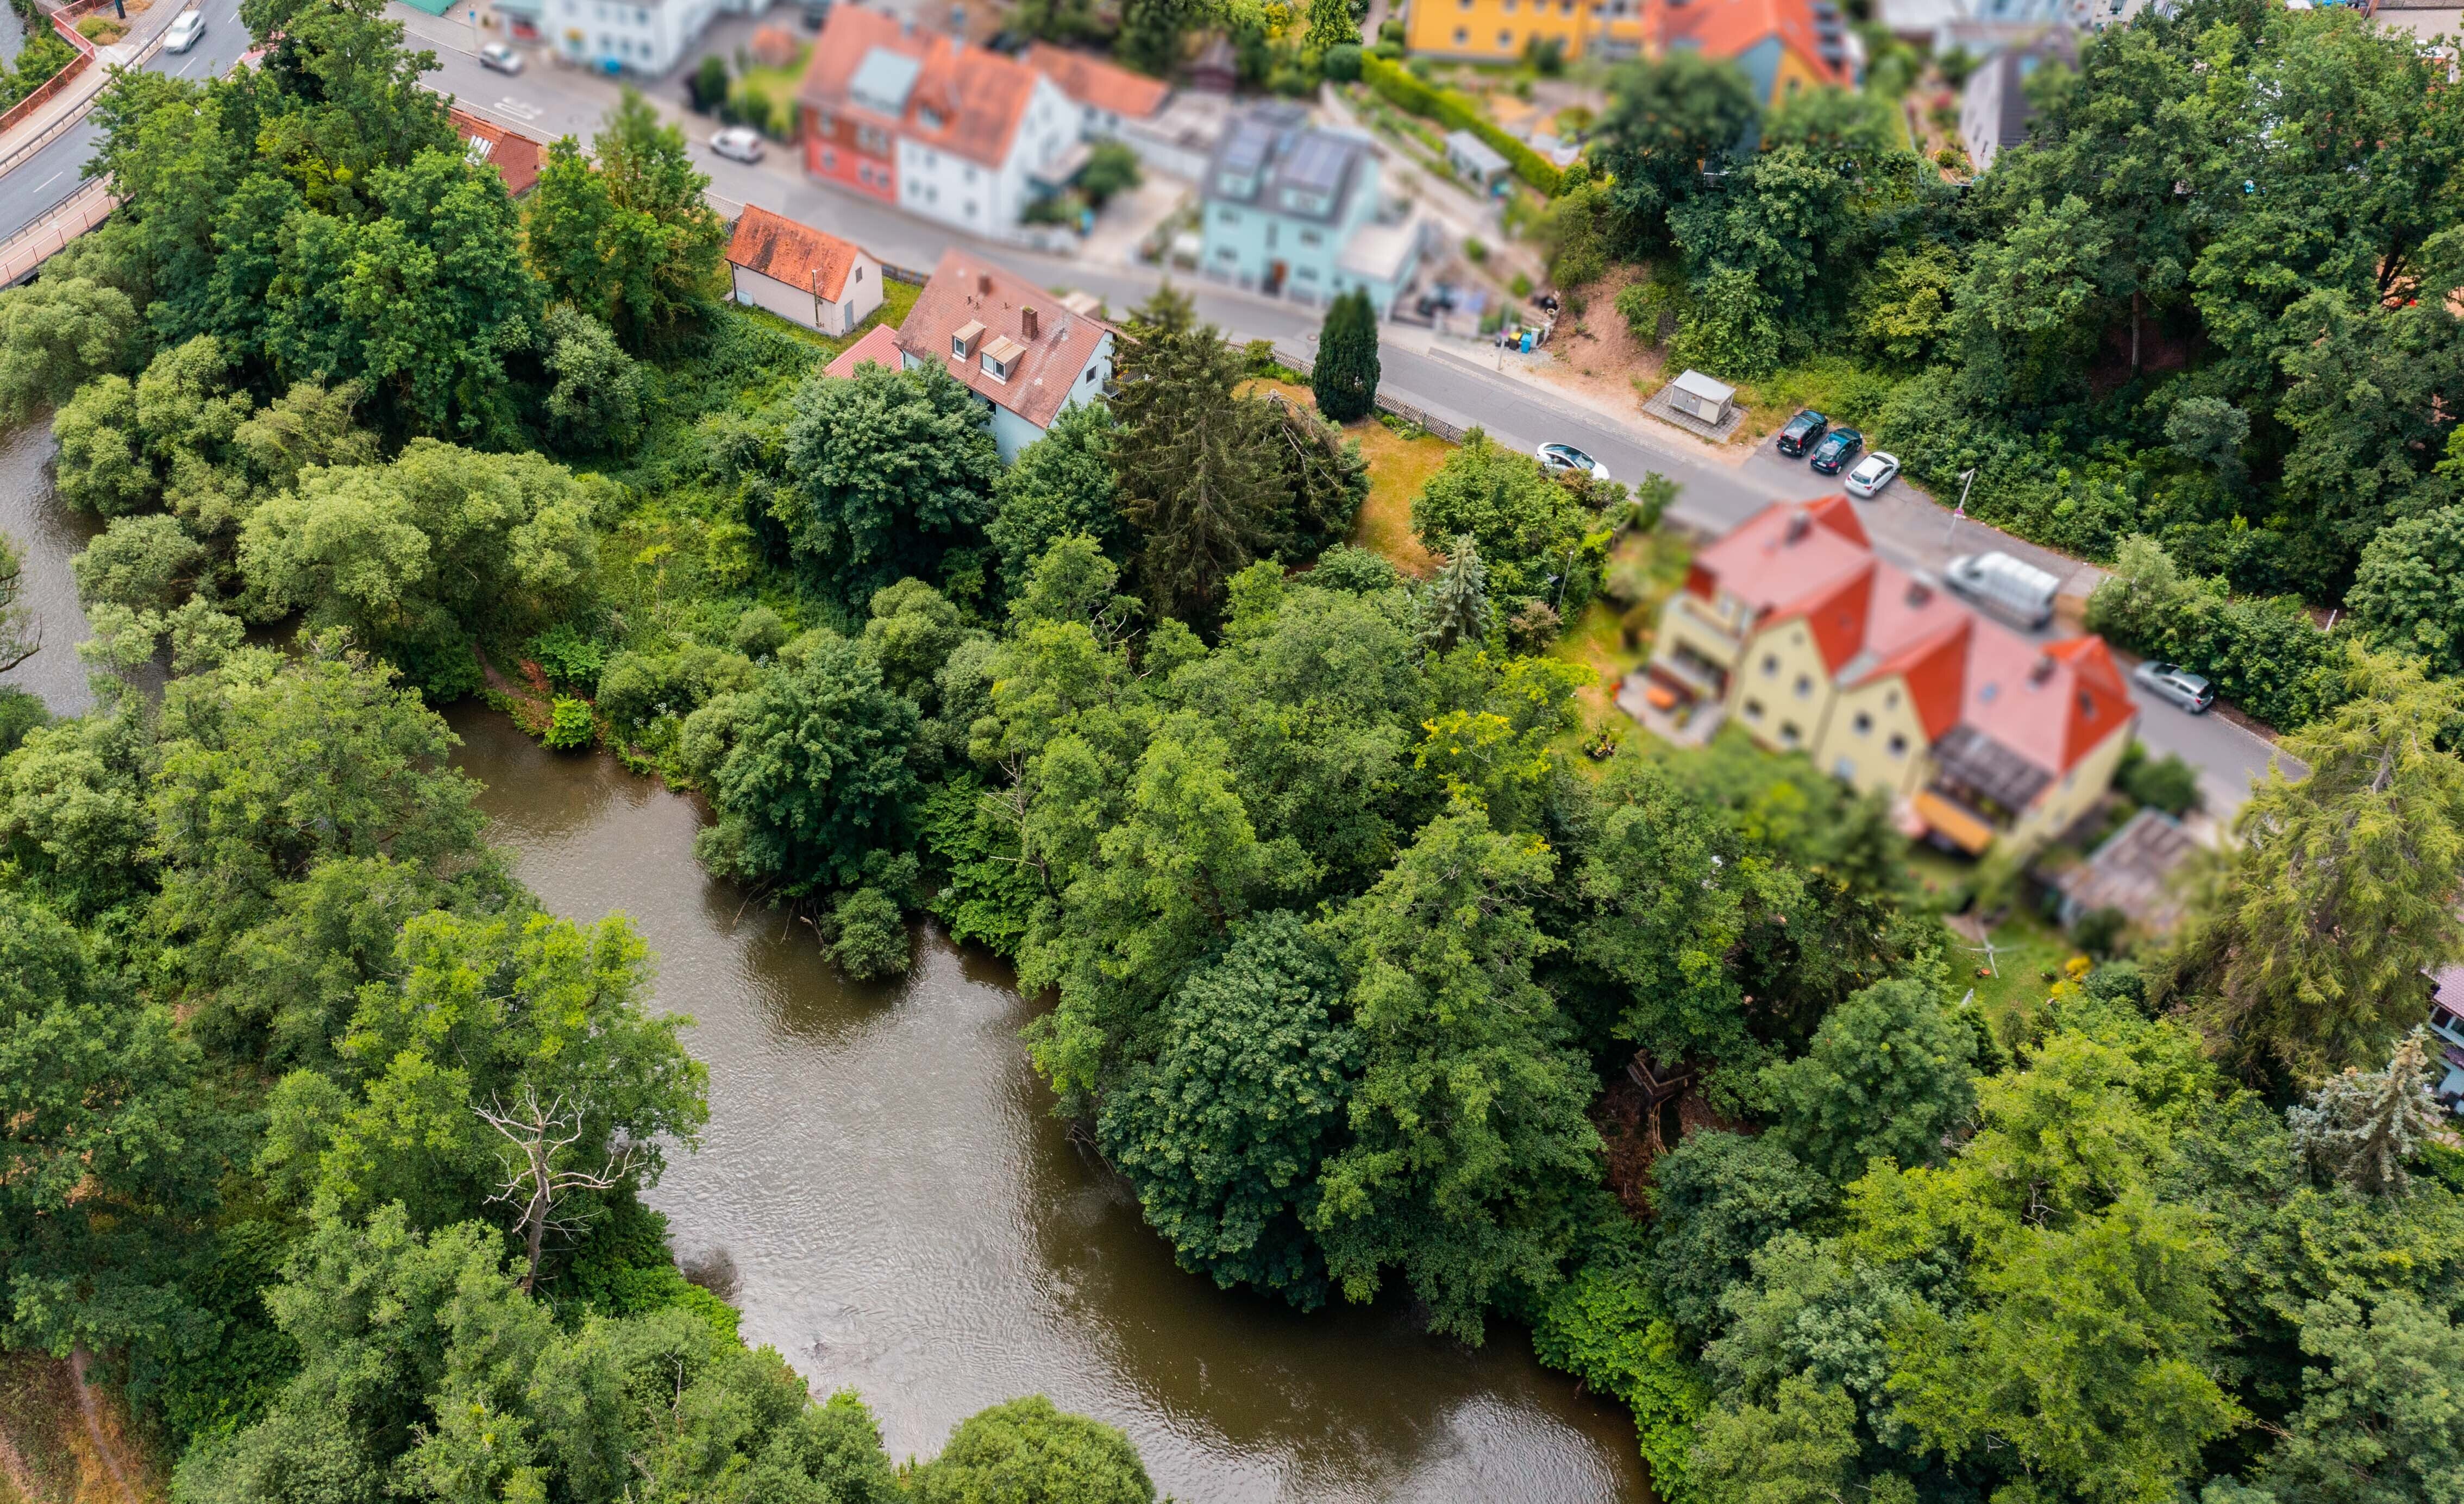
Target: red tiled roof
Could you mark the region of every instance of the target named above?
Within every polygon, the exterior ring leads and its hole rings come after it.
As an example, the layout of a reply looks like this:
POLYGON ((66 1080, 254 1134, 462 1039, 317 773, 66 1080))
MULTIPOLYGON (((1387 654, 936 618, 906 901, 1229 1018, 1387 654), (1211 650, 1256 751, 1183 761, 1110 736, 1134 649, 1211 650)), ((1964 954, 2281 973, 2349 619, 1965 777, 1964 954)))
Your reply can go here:
POLYGON ((455 131, 470 146, 472 160, 495 166, 510 195, 519 197, 537 184, 546 150, 544 143, 481 119, 457 107, 448 111, 455 131))
POLYGON ((833 378, 851 379, 860 365, 869 362, 879 364, 892 371, 900 369, 903 364, 896 330, 886 324, 876 324, 850 347, 832 360, 825 367, 825 374, 833 378))
POLYGON ((1967 725, 2058 777, 2130 722, 2133 712, 2124 680, 2101 638, 2080 637, 2044 647, 1970 611, 1946 593, 1875 558, 1850 503, 1836 495, 1807 504, 1776 503, 1698 553, 1685 588, 1702 598, 1736 595, 1748 603, 1754 631, 1792 619, 1804 620, 1830 671, 1845 687, 1895 674, 1905 684, 1927 738, 1936 742, 1956 726, 1967 725))
POLYGON ((847 274, 863 252, 853 244, 753 205, 747 205, 736 227, 726 256, 729 262, 836 303, 844 291, 847 274))
POLYGON ((1021 62, 937 33, 912 29, 896 17, 854 4, 835 5, 812 53, 796 96, 799 103, 889 127, 904 138, 998 169, 1007 159, 1018 127, 1041 75, 1021 62), (918 60, 919 68, 899 118, 890 118, 854 101, 848 86, 866 58, 877 49, 918 60))
POLYGON ((1169 85, 1094 56, 1038 41, 1029 46, 1023 57, 1028 66, 1049 77, 1072 101, 1115 114, 1124 119, 1147 119, 1162 108, 1171 92, 1169 85))
POLYGON ((900 328, 897 344, 906 354, 938 365, 977 392, 1041 428, 1049 426, 1071 395, 1083 372, 1113 327, 1102 320, 1064 309, 1059 298, 973 252, 954 250, 946 252, 900 328), (984 327, 978 350, 1003 337, 1024 347, 1009 379, 1003 381, 982 369, 979 359, 958 360, 952 355, 951 336, 973 321, 984 327), (1023 310, 1032 308, 1037 316, 1034 338, 1027 337, 1023 310))
POLYGON ((1849 80, 1845 67, 1826 59, 1810 0, 1689 0, 1676 4, 1657 0, 1653 28, 1661 47, 1690 46, 1714 58, 1734 58, 1773 34, 1816 74, 1844 86, 1849 80))

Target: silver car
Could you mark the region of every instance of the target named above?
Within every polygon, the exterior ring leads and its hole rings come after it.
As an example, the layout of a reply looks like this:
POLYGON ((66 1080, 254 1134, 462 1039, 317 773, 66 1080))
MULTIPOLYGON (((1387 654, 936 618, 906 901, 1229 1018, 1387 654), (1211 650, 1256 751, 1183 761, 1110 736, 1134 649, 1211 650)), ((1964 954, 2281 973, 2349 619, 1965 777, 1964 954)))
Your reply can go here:
POLYGON ((2133 669, 2132 678, 2146 690, 2192 714, 2204 713, 2214 703, 2215 691, 2208 680, 2176 665, 2147 660, 2133 669))
POLYGON ((478 56, 483 66, 508 76, 519 75, 523 68, 523 57, 516 50, 502 42, 489 42, 479 48, 478 56))
POLYGON ((165 33, 164 48, 167 53, 184 54, 190 50, 206 32, 206 19, 200 11, 191 10, 178 15, 165 33))
POLYGON ((1894 455, 1881 451, 1874 451, 1865 456, 1844 479, 1843 487, 1850 494, 1865 499, 1872 499, 1894 479, 1901 469, 1901 463, 1894 455))

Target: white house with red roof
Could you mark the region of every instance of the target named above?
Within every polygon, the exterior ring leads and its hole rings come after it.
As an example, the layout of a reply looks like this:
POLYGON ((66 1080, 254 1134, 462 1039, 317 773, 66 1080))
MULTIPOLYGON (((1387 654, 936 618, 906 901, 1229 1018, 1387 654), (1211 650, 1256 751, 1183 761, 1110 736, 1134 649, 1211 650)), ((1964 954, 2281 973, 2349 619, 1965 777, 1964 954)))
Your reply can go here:
POLYGON ((735 301, 769 311, 826 336, 846 336, 883 303, 881 263, 853 244, 749 204, 737 223, 727 253, 735 301))
POLYGON ((2042 646, 1969 610, 1926 580, 1879 560, 1847 497, 1835 495, 1810 503, 1776 503, 1696 555, 1685 586, 1665 604, 1647 675, 1677 697, 1717 703, 1766 748, 1804 752, 1850 785, 1889 796, 1904 819, 1973 854, 1996 843, 2030 851, 2078 821, 2107 790, 2136 718, 2124 679, 2101 639, 2088 635, 2042 646))
POLYGON ((1111 377, 1116 341, 1115 328, 1095 315, 1096 302, 1084 293, 1059 297, 969 251, 947 251, 898 331, 897 341, 905 368, 939 367, 965 385, 992 409, 994 438, 1003 463, 1014 463, 1020 451, 1044 434, 1066 407, 1103 397, 1111 377))
POLYGON ((2439 1073, 2434 1095, 2453 1111, 2464 1115, 2464 962, 2439 969, 2431 977, 2432 992, 2430 1027, 2432 1032, 2433 1065, 2439 1073))
POLYGON ((921 29, 886 13, 850 4, 833 7, 798 90, 808 173, 978 234, 1013 229, 1028 203, 1060 187, 1076 165, 1081 113, 1050 77, 1013 58, 921 29))

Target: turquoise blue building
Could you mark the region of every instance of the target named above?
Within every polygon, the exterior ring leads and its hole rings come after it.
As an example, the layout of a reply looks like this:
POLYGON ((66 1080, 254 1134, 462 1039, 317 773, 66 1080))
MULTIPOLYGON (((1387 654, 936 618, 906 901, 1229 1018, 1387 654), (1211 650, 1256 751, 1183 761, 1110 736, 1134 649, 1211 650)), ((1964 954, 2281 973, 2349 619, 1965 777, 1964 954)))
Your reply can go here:
POLYGON ((1365 289, 1382 317, 1411 282, 1434 229, 1430 222, 1407 207, 1388 206, 1381 199, 1378 161, 1366 138, 1314 127, 1297 105, 1270 104, 1253 108, 1227 128, 1209 162, 1201 188, 1203 214, 1200 273, 1212 280, 1315 305, 1356 287, 1365 289))

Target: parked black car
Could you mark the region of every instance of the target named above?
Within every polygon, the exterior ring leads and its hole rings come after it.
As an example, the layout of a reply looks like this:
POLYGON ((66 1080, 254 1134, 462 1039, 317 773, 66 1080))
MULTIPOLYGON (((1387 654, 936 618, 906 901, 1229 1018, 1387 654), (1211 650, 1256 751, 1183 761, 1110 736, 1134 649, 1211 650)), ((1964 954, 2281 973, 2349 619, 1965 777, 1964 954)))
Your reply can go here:
POLYGON ((1781 429, 1777 441, 1778 451, 1786 457, 1800 457, 1828 432, 1829 422, 1826 416, 1815 410, 1804 409, 1796 413, 1781 429))
POLYGON ((1843 427, 1831 430, 1815 447, 1810 462, 1812 470, 1827 475, 1839 473, 1862 448, 1862 434, 1856 429, 1843 427))

